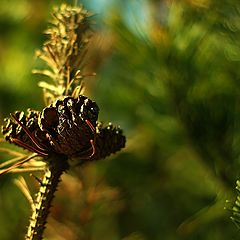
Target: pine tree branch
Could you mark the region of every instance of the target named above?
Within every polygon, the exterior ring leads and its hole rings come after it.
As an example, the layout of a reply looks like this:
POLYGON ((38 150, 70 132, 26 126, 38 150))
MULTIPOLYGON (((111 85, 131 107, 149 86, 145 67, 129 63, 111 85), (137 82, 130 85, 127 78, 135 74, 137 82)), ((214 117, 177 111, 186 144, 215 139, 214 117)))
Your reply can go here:
POLYGON ((31 217, 27 233, 25 239, 28 240, 39 240, 43 239, 43 234, 47 220, 48 214, 49 214, 53 198, 58 186, 59 181, 60 183, 60 178, 63 172, 67 170, 68 168, 67 158, 63 156, 55 155, 56 156, 51 156, 49 166, 49 167, 45 173, 38 193, 35 202, 35 207, 31 217))

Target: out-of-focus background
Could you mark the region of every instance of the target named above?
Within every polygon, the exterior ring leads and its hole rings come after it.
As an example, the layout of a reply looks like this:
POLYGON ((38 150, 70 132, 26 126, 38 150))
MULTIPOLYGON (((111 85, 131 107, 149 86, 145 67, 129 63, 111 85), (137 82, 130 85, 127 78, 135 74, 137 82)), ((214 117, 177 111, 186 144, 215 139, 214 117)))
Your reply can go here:
MULTIPOLYGON (((64 175, 55 199, 45 236, 50 240, 116 240, 120 239, 125 240, 213 240, 240 239, 240 232, 230 220, 231 212, 225 209, 230 207, 226 200, 235 201, 235 183, 240 174, 240 161, 239 157, 240 145, 240 4, 238 0, 113 0, 86 0, 82 2, 87 9, 95 13, 93 27, 96 33, 92 40, 90 50, 89 69, 97 73, 97 77, 86 82, 86 92, 91 98, 96 100, 100 108, 100 119, 105 122, 110 121, 121 125, 127 137, 127 145, 124 151, 103 161, 88 164, 82 168, 77 168, 64 175)), ((14 111, 30 108, 41 110, 44 106, 41 89, 37 87, 37 82, 44 77, 31 74, 33 68, 45 66, 40 60, 34 60, 34 52, 41 47, 46 38, 43 32, 49 25, 50 13, 54 5, 59 5, 63 1, 1 0, 0 5, 0 121, 14 111)), ((18 174, 9 174, 0 177, 0 240, 23 239, 30 212, 30 206, 20 190, 12 181, 18 174)), ((23 174, 33 194, 37 191, 37 181, 28 174, 23 174)), ((2 155, 0 162, 7 160, 7 156, 2 155)))

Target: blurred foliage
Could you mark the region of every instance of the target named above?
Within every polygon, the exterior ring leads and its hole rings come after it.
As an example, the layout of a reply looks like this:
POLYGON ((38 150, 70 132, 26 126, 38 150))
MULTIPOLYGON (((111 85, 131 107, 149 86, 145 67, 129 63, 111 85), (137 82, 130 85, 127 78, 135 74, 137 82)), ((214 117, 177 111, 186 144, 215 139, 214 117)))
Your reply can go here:
MULTIPOLYGON (((120 239, 129 240, 162 239, 166 240, 185 239, 222 240, 238 238, 239 232, 229 218, 231 214, 224 209, 226 200, 234 201, 235 194, 234 189, 235 181, 239 176, 240 126, 239 122, 240 82, 240 47, 239 43, 240 25, 240 5, 238 0, 185 0, 165 1, 155 0, 111 1, 89 0, 82 3, 96 14, 96 35, 91 42, 89 68, 97 72, 97 77, 86 82, 88 93, 100 105, 100 119, 113 119, 115 123, 120 123, 128 138, 127 147, 124 152, 107 160, 89 164, 82 168, 78 168, 65 175, 56 197, 46 233, 47 239, 102 239, 109 240, 120 239)), ((41 109, 43 102, 40 89, 36 87, 39 76, 31 75, 31 70, 42 63, 32 61, 35 50, 40 47, 45 38, 43 32, 53 4, 58 5, 59 1, 5 0, 0 3, 0 64, 1 68, 0 85, 0 107, 1 121, 9 112, 19 109, 34 108, 41 109)), ((22 239, 30 208, 19 190, 10 180, 17 175, 6 175, 1 178, 0 185, 1 194, 0 239, 22 239)), ((25 175, 33 191, 37 184, 31 176, 25 175)))

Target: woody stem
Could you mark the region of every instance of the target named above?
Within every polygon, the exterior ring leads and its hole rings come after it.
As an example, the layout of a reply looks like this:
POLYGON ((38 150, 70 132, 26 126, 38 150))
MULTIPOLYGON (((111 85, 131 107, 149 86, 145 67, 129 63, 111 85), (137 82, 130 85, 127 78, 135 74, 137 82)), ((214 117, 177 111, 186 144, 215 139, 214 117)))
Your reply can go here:
POLYGON ((27 233, 24 240, 43 240, 43 233, 47 222, 47 218, 50 212, 51 204, 59 182, 60 182, 60 178, 63 172, 67 170, 69 166, 68 165, 67 160, 65 156, 61 156, 57 155, 59 156, 54 156, 48 157, 47 161, 49 162, 49 166, 45 173, 39 190, 35 202, 35 207, 30 218, 30 220, 27 233))

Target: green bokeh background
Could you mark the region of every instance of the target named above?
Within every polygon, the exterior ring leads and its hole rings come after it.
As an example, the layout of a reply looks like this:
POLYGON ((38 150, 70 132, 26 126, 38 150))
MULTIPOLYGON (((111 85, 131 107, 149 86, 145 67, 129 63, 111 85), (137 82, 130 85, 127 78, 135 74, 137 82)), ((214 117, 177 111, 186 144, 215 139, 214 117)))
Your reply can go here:
MULTIPOLYGON (((46 239, 53 240, 69 239, 140 240, 209 240, 240 239, 239 231, 229 218, 231 214, 226 208, 230 207, 225 200, 235 201, 235 181, 239 176, 240 124, 240 4, 238 0, 182 0, 170 1, 150 0, 112 1, 88 0, 82 2, 86 8, 96 13, 94 27, 96 34, 92 40, 89 68, 97 72, 97 77, 86 82, 88 95, 97 101, 100 108, 100 119, 106 122, 110 120, 115 124, 120 124, 127 137, 127 145, 124 151, 103 161, 88 164, 82 169, 73 169, 68 175, 64 176, 55 200, 46 233, 46 239), (89 197, 96 189, 96 196, 90 202, 89 197)), ((0 122, 11 112, 31 108, 41 110, 44 106, 41 89, 37 87, 37 82, 44 77, 31 74, 32 69, 44 66, 42 62, 34 59, 34 51, 41 47, 46 37, 41 33, 47 28, 52 6, 59 5, 63 1, 1 0, 0 8, 0 122)), ((13 181, 17 174, 0 176, 0 240, 23 239, 30 212, 28 203, 13 181)), ((37 189, 35 180, 27 174, 23 174, 33 192, 37 189)), ((7 156, 2 155, 1 161, 5 161, 7 156)))

